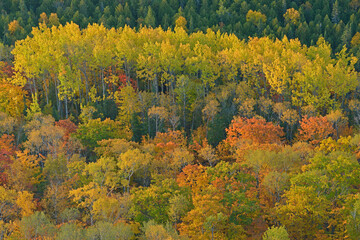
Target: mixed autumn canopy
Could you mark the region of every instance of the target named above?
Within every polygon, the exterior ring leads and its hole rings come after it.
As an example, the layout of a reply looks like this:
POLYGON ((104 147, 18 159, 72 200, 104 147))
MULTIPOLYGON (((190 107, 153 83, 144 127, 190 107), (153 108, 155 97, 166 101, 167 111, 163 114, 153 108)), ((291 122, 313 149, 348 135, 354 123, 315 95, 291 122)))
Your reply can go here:
MULTIPOLYGON (((62 25, 53 15, 42 14, 40 23, 26 38, 17 40, 11 51, 11 58, 0 61, 0 239, 262 239, 357 239, 360 233, 359 205, 360 107, 357 59, 345 44, 335 51, 323 36, 316 43, 307 45, 290 37, 257 36, 243 40, 234 34, 211 30, 193 32, 182 12, 176 17, 174 29, 153 28, 151 15, 153 11, 148 7, 145 24, 138 28, 123 25, 115 29, 96 23, 81 27, 73 22, 62 25)), ((255 10, 248 10, 245 18, 259 32, 268 23, 267 15, 255 10)), ((288 8, 282 16, 291 27, 300 23, 302 15, 293 8, 288 8)), ((20 26, 15 22, 9 25, 9 31, 14 35, 20 26)), ((225 8, 217 13, 226 19, 225 8)), ((0 50, 6 52, 6 45, 1 45, 0 50)), ((218 1, 225 7, 228 1, 218 1)))

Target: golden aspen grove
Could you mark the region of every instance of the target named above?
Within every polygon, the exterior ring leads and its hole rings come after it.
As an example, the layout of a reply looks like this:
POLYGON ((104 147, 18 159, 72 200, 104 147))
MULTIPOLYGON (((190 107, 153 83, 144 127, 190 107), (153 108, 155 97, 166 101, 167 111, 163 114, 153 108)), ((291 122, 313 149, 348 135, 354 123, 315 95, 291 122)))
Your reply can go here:
POLYGON ((360 90, 359 86, 360 26, 360 1, 310 1, 184 0, 129 1, 61 0, 2 0, 0 4, 0 136, 0 240, 34 239, 49 240, 136 240, 210 240, 240 239, 284 240, 321 239, 360 239, 360 90))

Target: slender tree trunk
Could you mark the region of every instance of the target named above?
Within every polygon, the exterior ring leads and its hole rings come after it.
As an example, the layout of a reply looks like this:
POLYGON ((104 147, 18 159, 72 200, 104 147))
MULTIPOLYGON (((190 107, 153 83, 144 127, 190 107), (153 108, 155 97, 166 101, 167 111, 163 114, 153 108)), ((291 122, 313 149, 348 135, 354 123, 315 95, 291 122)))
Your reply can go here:
POLYGON ((92 227, 94 224, 93 220, 93 216, 91 212, 91 209, 90 212, 90 223, 92 227))
POLYGON ((87 69, 85 64, 83 69, 80 70, 82 71, 84 75, 85 87, 85 92, 86 98, 85 96, 86 104, 89 102, 89 89, 88 82, 87 69))
POLYGON ((124 58, 124 67, 125 71, 126 81, 129 85, 130 82, 130 68, 126 58, 124 58))
POLYGON ((183 120, 184 122, 183 121, 184 127, 184 132, 186 129, 186 96, 184 93, 183 104, 183 120))
POLYGON ((131 178, 134 172, 133 171, 129 174, 128 181, 127 191, 129 194, 130 188, 130 184, 131 178))
POLYGON ((55 187, 54 185, 56 184, 51 184, 53 189, 55 190, 54 193, 53 201, 54 207, 54 215, 55 221, 57 224, 58 220, 58 209, 57 198, 58 192, 58 188, 57 184, 55 187))
POLYGON ((45 77, 45 73, 43 73, 43 77, 44 89, 46 100, 47 106, 49 104, 48 93, 48 89, 45 77))
POLYGON ((154 84, 156 96, 157 98, 159 94, 158 93, 158 79, 156 74, 155 75, 154 84))
POLYGON ((36 79, 34 78, 32 78, 34 89, 34 93, 37 93, 36 83, 36 79))
POLYGON ((157 135, 158 129, 158 117, 156 114, 155 119, 156 132, 155 135, 157 135))
POLYGON ((68 117, 68 99, 66 94, 64 101, 65 99, 65 114, 67 120, 68 117))
POLYGON ((104 74, 104 68, 101 67, 101 77, 102 85, 102 89, 103 101, 105 98, 105 89, 104 74))
POLYGON ((175 103, 175 94, 174 87, 175 89, 174 84, 175 80, 176 82, 175 76, 173 76, 173 82, 172 80, 170 84, 171 88, 171 92, 173 100, 173 103, 175 103))
POLYGON ((82 98, 81 87, 81 83, 78 88, 79 94, 79 104, 80 106, 82 102, 82 98))
POLYGON ((59 96, 59 91, 58 87, 59 83, 58 84, 58 79, 59 78, 55 77, 55 89, 57 105, 57 109, 59 113, 60 116, 61 114, 61 102, 59 96))

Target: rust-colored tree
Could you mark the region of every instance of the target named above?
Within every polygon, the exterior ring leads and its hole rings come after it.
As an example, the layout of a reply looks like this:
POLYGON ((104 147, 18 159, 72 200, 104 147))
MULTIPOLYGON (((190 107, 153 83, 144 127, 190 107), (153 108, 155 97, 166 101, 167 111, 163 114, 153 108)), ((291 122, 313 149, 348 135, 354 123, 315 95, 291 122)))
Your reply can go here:
POLYGON ((237 117, 232 120, 230 127, 226 129, 227 135, 226 141, 232 146, 238 145, 239 140, 248 141, 253 144, 269 144, 280 143, 284 134, 283 129, 279 126, 274 125, 272 122, 268 122, 264 119, 253 118, 249 119, 247 118, 237 117))
POLYGON ((64 129, 64 139, 65 141, 69 140, 69 138, 71 134, 76 132, 77 128, 77 127, 70 119, 66 119, 64 120, 60 120, 57 122, 55 122, 55 126, 56 126, 60 127, 64 129))
POLYGON ((6 171, 9 167, 9 166, 12 162, 10 155, 11 156, 15 156, 15 147, 13 143, 14 143, 14 136, 5 134, 0 137, 0 185, 6 185, 8 181, 8 176, 6 172, 6 171))
POLYGON ((157 133, 156 137, 153 139, 152 143, 156 144, 157 145, 165 145, 170 142, 174 143, 177 146, 186 146, 186 140, 184 136, 184 133, 178 130, 177 131, 173 131, 169 130, 168 132, 164 133, 157 133))
POLYGON ((306 141, 312 144, 313 145, 317 145, 323 140, 335 134, 336 132, 332 125, 328 120, 326 117, 310 117, 304 116, 301 121, 300 124, 298 139, 302 141, 306 141))
POLYGON ((80 141, 73 137, 72 138, 72 134, 76 133, 78 127, 70 119, 66 119, 64 120, 60 120, 56 122, 55 121, 55 126, 60 128, 63 130, 64 134, 62 138, 62 140, 61 151, 67 155, 69 157, 82 148, 80 141))

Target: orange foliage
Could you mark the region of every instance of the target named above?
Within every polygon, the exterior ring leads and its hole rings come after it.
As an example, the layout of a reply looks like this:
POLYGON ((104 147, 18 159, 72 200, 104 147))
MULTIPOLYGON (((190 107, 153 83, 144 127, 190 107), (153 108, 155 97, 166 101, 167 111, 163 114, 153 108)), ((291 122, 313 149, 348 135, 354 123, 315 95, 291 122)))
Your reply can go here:
MULTIPOLYGON (((177 146, 174 142, 170 141, 171 142, 163 143, 161 142, 156 144, 154 149, 156 153, 155 159, 161 162, 161 159, 165 156, 173 152, 177 147, 177 146)), ((161 163, 162 167, 164 167, 164 165, 162 165, 166 163, 161 163)))
POLYGON ((221 162, 213 168, 200 165, 189 165, 184 168, 182 173, 178 175, 177 181, 180 186, 190 188, 192 197, 193 209, 188 212, 182 219, 182 223, 179 224, 179 230, 181 235, 185 235, 192 239, 229 239, 228 234, 231 232, 240 238, 237 239, 244 239, 245 233, 242 225, 247 221, 242 222, 243 219, 256 217, 257 213, 252 206, 253 202, 247 197, 245 191, 253 184, 246 178, 239 182, 239 177, 245 177, 238 172, 241 168, 239 164, 232 164, 221 162), (239 221, 235 225, 233 221, 239 221))
POLYGON ((9 77, 13 76, 13 68, 9 63, 2 61, 0 61, 0 81, 2 81, 4 79, 11 78, 9 77))
POLYGON ((335 134, 336 132, 332 125, 327 119, 326 117, 310 117, 304 116, 301 121, 300 124, 298 139, 302 141, 306 141, 314 145, 318 145, 322 140, 327 138, 335 134))
POLYGON ((226 129, 227 137, 226 141, 232 146, 236 145, 240 139, 243 140, 249 141, 254 144, 263 144, 280 143, 283 136, 284 136, 284 132, 280 126, 276 126, 271 122, 266 122, 266 120, 262 119, 253 118, 249 119, 240 117, 235 117, 237 118, 233 119, 228 129, 226 129))
POLYGON ((165 152, 174 150, 177 146, 176 145, 174 142, 170 141, 171 142, 164 143, 160 143, 156 144, 156 149, 160 152, 165 152))
POLYGON ((223 161, 232 161, 233 159, 233 157, 231 153, 231 147, 228 142, 224 141, 222 141, 217 145, 216 149, 217 155, 218 155, 220 160, 223 161))
POLYGON ((64 136, 63 134, 61 148, 69 157, 79 149, 81 149, 81 145, 75 140, 75 142, 73 138, 70 138, 72 134, 76 132, 78 128, 70 119, 66 119, 64 120, 60 120, 57 122, 55 122, 55 126, 59 127, 60 128, 64 131, 64 136))
POLYGON ((182 169, 182 173, 179 174, 177 178, 177 182, 179 186, 183 187, 187 187, 191 188, 193 193, 200 192, 200 189, 208 185, 209 180, 208 176, 206 172, 206 168, 204 166, 200 165, 187 165, 182 169))
POLYGON ((16 31, 21 29, 21 27, 18 21, 16 20, 14 20, 8 24, 8 29, 12 36, 15 33, 16 31))
POLYGON ((168 143, 174 144, 176 146, 186 146, 186 140, 184 136, 183 132, 179 131, 180 130, 174 131, 169 131, 165 133, 162 133, 158 132, 156 136, 153 140, 152 143, 157 144, 155 145, 161 146, 162 144, 166 145, 168 143))

